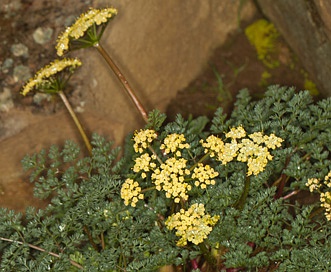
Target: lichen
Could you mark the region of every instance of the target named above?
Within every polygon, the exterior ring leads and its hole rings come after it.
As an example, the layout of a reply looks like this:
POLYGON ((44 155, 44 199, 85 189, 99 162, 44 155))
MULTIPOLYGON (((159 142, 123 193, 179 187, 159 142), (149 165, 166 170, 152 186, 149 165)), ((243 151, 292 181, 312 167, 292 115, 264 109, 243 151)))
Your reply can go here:
POLYGON ((273 24, 264 19, 260 19, 248 26, 245 30, 245 34, 250 42, 255 48, 257 52, 258 59, 262 61, 268 68, 275 68, 280 65, 279 61, 274 56, 277 52, 277 48, 276 44, 280 34, 279 33, 273 24))

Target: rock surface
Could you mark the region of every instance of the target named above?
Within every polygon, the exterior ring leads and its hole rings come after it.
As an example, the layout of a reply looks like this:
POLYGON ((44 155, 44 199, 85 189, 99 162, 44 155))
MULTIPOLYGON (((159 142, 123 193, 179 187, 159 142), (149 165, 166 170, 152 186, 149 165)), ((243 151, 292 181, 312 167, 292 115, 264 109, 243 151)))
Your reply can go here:
POLYGON ((331 1, 315 0, 311 1, 301 0, 294 1, 280 0, 276 1, 270 0, 257 0, 263 12, 275 25, 292 49, 298 56, 306 69, 310 74, 317 86, 324 96, 331 96, 331 83, 330 79, 331 61, 331 1))
MULTIPOLYGON (((107 27, 102 40, 103 45, 123 72, 148 111, 157 108, 164 112, 168 104, 178 91, 186 86, 202 71, 214 49, 224 42, 227 36, 238 27, 238 14, 240 1, 197 0, 181 1, 176 0, 148 2, 144 0, 113 0, 112 5, 118 9, 119 13, 107 27)), ((11 44, 7 41, 2 43, 1 55, 14 60, 14 64, 7 69, 3 83, 12 88, 13 95, 12 100, 16 101, 16 107, 0 114, 0 147, 2 151, 0 158, 0 205, 22 211, 26 205, 42 206, 31 197, 32 189, 27 182, 28 176, 22 171, 20 161, 25 154, 37 152, 54 144, 62 144, 67 139, 81 141, 64 107, 55 106, 48 110, 37 110, 42 106, 42 102, 32 108, 33 98, 20 99, 22 106, 17 106, 18 93, 25 77, 13 76, 12 72, 20 65, 30 68, 24 74, 33 73, 56 57, 54 48, 57 36, 66 24, 80 14, 68 14, 69 11, 75 13, 79 10, 87 10, 89 6, 99 8, 109 4, 106 0, 82 1, 45 1, 33 0, 26 2, 16 1, 8 1, 0 11, 6 14, 0 19, 9 28, 14 30, 17 37, 11 44), (29 56, 7 56, 4 48, 19 43, 28 47, 29 56), (32 34, 41 26, 46 29, 54 30, 42 44, 35 42, 32 34), (33 20, 28 23, 23 21, 16 22, 13 18, 22 10, 26 17, 19 17, 28 20, 33 20), (27 201, 9 201, 21 198, 27 201)), ((119 145, 127 133, 144 125, 144 123, 120 84, 96 50, 92 48, 71 53, 67 57, 79 57, 84 65, 76 72, 71 81, 70 99, 88 132, 98 132, 119 145)), ((241 20, 249 20, 256 12, 255 7, 248 1, 241 11, 241 20)), ((0 63, 4 70, 4 59, 0 63)))

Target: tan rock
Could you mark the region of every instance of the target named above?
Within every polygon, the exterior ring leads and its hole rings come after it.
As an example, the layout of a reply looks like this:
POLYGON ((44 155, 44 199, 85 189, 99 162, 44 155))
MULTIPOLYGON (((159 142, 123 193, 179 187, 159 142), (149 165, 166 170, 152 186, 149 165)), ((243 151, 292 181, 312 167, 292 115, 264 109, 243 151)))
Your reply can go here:
MULTIPOLYGON (((166 1, 126 0, 115 0, 111 3, 119 10, 119 14, 109 23, 102 40, 102 44, 127 78, 130 84, 136 91, 138 96, 148 110, 157 108, 164 112, 170 100, 174 98, 178 91, 186 86, 202 71, 214 49, 223 43, 228 35, 238 27, 238 14, 240 1, 198 0, 186 1, 170 0, 166 1)), ((32 189, 27 184, 28 177, 22 170, 20 162, 25 154, 37 152, 44 148, 49 148, 51 144, 63 144, 66 139, 81 140, 67 112, 63 111, 51 116, 34 115, 27 111, 11 112, 4 119, 3 127, 9 124, 17 124, 10 134, 4 132, 0 145, 1 152, 0 161, 0 206, 4 206, 18 210, 22 210, 26 205, 44 205, 34 201, 31 195, 32 189)), ((98 132, 119 145, 128 132, 142 127, 144 123, 115 76, 95 49, 92 48, 75 52, 69 56, 79 56, 83 63, 83 67, 78 71, 85 80, 83 85, 79 90, 84 107, 79 109, 82 122, 89 132, 98 132)), ((242 20, 251 18, 255 12, 254 6, 248 1, 241 13, 242 20)), ((96 7, 103 7, 109 1, 93 1, 96 7)))

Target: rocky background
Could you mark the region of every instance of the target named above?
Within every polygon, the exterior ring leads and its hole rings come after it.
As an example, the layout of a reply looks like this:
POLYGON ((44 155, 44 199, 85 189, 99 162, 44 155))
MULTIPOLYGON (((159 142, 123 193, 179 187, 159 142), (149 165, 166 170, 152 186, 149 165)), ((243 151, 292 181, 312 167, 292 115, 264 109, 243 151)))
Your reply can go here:
MULTIPOLYGON (((53 144, 61 144, 68 139, 82 142, 65 108, 57 98, 38 94, 22 97, 19 93, 25 81, 43 66, 56 58, 55 47, 57 36, 81 14, 90 7, 99 8, 111 6, 116 7, 119 13, 109 24, 102 39, 103 45, 123 72, 148 111, 156 108, 168 114, 171 120, 178 113, 206 114, 220 105, 229 106, 240 88, 249 87, 255 92, 262 92, 265 87, 258 84, 265 67, 257 60, 256 53, 244 36, 243 27, 257 18, 267 17, 273 21, 291 48, 282 47, 280 58, 287 65, 288 56, 291 49, 298 55, 298 69, 307 69, 322 94, 328 95, 331 90, 328 80, 330 48, 329 34, 331 23, 326 10, 331 10, 326 1, 310 1, 298 0, 295 7, 292 1, 281 0, 276 3, 268 0, 263 1, 235 0, 224 1, 214 0, 167 1, 129 0, 74 0, 70 1, 62 0, 53 1, 41 0, 0 0, 0 150, 0 205, 20 211, 28 205, 41 206, 46 204, 33 198, 32 187, 29 183, 27 174, 23 172, 20 162, 24 155, 34 153, 53 144), (216 67, 224 81, 220 82, 211 67, 216 67)), ((68 57, 79 57, 84 64, 72 77, 66 94, 89 133, 96 132, 120 145, 127 133, 142 127, 144 123, 120 84, 96 50, 92 48, 87 50, 71 52, 68 57)), ((293 71, 278 69, 272 83, 292 85, 302 88, 302 75, 293 71)))

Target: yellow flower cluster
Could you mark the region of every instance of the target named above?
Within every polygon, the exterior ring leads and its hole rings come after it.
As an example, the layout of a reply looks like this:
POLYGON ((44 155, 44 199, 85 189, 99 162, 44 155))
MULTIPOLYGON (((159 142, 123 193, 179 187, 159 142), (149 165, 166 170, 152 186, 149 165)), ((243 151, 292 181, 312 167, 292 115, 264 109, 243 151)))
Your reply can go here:
POLYGON ((181 198, 187 201, 188 197, 187 192, 191 190, 191 185, 184 181, 184 176, 190 174, 190 171, 186 167, 186 160, 182 158, 178 159, 174 158, 169 158, 164 163, 160 165, 160 167, 155 169, 151 177, 155 184, 158 191, 162 190, 166 192, 166 197, 169 198, 173 197, 175 202, 179 203, 181 198))
POLYGON ((255 143, 259 144, 264 143, 268 149, 275 149, 276 147, 280 147, 282 142, 284 140, 278 137, 274 134, 267 135, 263 135, 261 132, 257 132, 255 133, 249 135, 249 136, 255 143))
POLYGON ((246 133, 243 127, 240 126, 236 128, 232 128, 229 132, 225 134, 226 138, 231 138, 231 143, 225 143, 219 138, 213 135, 209 136, 205 141, 201 140, 202 145, 205 149, 205 153, 209 153, 210 157, 214 157, 218 160, 222 162, 222 164, 226 164, 237 157, 237 160, 243 162, 247 162, 248 169, 247 174, 249 176, 253 174, 256 175, 263 171, 268 162, 273 159, 268 149, 275 149, 276 147, 280 147, 283 140, 273 134, 269 135, 264 135, 260 132, 252 133, 246 139, 246 133))
POLYGON ((185 138, 183 134, 172 133, 174 134, 170 134, 164 139, 163 143, 160 147, 160 148, 165 154, 169 154, 171 152, 177 154, 175 155, 179 157, 181 156, 181 152, 178 149, 190 148, 190 145, 188 143, 184 143, 186 139, 185 138))
POLYGON ((305 185, 308 187, 310 192, 312 192, 318 190, 321 186, 322 185, 319 180, 320 179, 314 178, 310 178, 305 185))
POLYGON ((88 12, 84 13, 76 20, 74 24, 66 29, 58 38, 56 48, 58 56, 62 56, 64 52, 69 49, 69 44, 71 39, 78 39, 84 36, 87 30, 94 25, 100 25, 108 22, 111 18, 117 14, 117 10, 113 8, 95 9, 91 8, 88 12))
POLYGON ((201 243, 209 234, 212 230, 212 227, 216 224, 220 217, 221 216, 211 216, 205 213, 205 208, 203 204, 197 204, 193 204, 186 212, 183 208, 179 212, 172 215, 166 220, 165 225, 169 230, 176 229, 176 236, 181 237, 177 243, 177 246, 185 246, 188 241, 193 243, 197 245, 201 243))
POLYGON ((141 187, 140 187, 138 182, 131 179, 126 179, 121 189, 121 198, 124 199, 124 203, 126 206, 130 204, 131 202, 131 206, 134 207, 135 207, 139 199, 144 199, 144 195, 141 192, 141 187))
POLYGON ((153 130, 148 129, 144 130, 136 131, 133 139, 135 143, 134 144, 133 146, 136 153, 143 153, 146 148, 151 144, 153 140, 157 138, 157 133, 153 130))
MULTIPOLYGON (((192 185, 188 183, 193 179, 195 186, 199 186, 204 189, 209 185, 214 185, 215 181, 214 178, 219 175, 215 170, 208 165, 204 165, 199 162, 193 169, 192 177, 191 172, 188 168, 186 159, 182 158, 179 149, 190 148, 189 144, 185 143, 186 140, 183 134, 177 134, 175 133, 167 135, 160 146, 160 150, 166 153, 173 153, 173 156, 167 157, 163 163, 153 150, 148 150, 148 148, 157 137, 157 133, 153 130, 149 129, 136 131, 133 138, 134 142, 133 146, 136 153, 140 153, 141 155, 135 159, 135 163, 132 169, 134 173, 140 173, 140 177, 143 179, 147 178, 147 173, 151 173, 150 176, 151 180, 155 185, 156 190, 165 192, 166 197, 174 199, 174 203, 179 203, 181 200, 188 201, 188 192, 192 189, 192 185)), ((126 192, 134 190, 126 183, 122 186, 125 186, 123 198, 128 197, 126 203, 129 203, 134 195, 126 192)), ((139 183, 135 183, 136 188, 139 183)))
POLYGON ((249 139, 243 139, 241 143, 241 147, 240 148, 239 153, 237 156, 237 160, 243 162, 247 162, 248 170, 247 176, 248 175, 249 176, 253 174, 256 175, 260 172, 263 171, 268 162, 268 160, 272 160, 272 157, 267 148, 256 143, 255 143, 249 139))
POLYGON ((35 88, 39 85, 43 84, 48 81, 51 77, 64 70, 67 68, 70 69, 75 69, 80 66, 82 65, 81 61, 77 59, 69 59, 66 58, 62 59, 57 59, 53 62, 38 71, 33 78, 32 77, 24 87, 22 91, 22 95, 25 95, 35 88))
POLYGON ((212 168, 208 165, 205 165, 205 167, 202 163, 198 163, 198 165, 194 168, 192 176, 192 179, 197 179, 194 184, 196 187, 200 186, 202 190, 203 189, 206 189, 207 185, 215 185, 215 181, 216 180, 212 179, 220 174, 217 172, 212 168))
POLYGON ((133 171, 137 173, 141 171, 144 171, 141 175, 142 178, 146 178, 146 172, 149 172, 151 168, 152 169, 156 167, 156 164, 151 160, 155 160, 157 156, 153 155, 151 157, 148 153, 144 153, 139 157, 135 159, 135 164, 133 168, 133 171))
POLYGON ((246 136, 246 132, 242 126, 237 127, 231 128, 229 132, 225 134, 225 137, 228 138, 236 139, 240 139, 246 136))
POLYGON ((305 185, 309 188, 310 192, 319 192, 320 194, 321 207, 325 208, 325 215, 326 217, 330 222, 331 218, 331 192, 321 192, 321 187, 325 184, 327 188, 331 188, 331 171, 329 171, 329 172, 324 178, 323 184, 319 179, 315 178, 310 178, 305 185))
POLYGON ((324 207, 325 209, 325 215, 328 221, 329 220, 330 222, 331 218, 331 193, 329 192, 325 192, 327 193, 321 193, 320 195, 321 207, 324 207))

